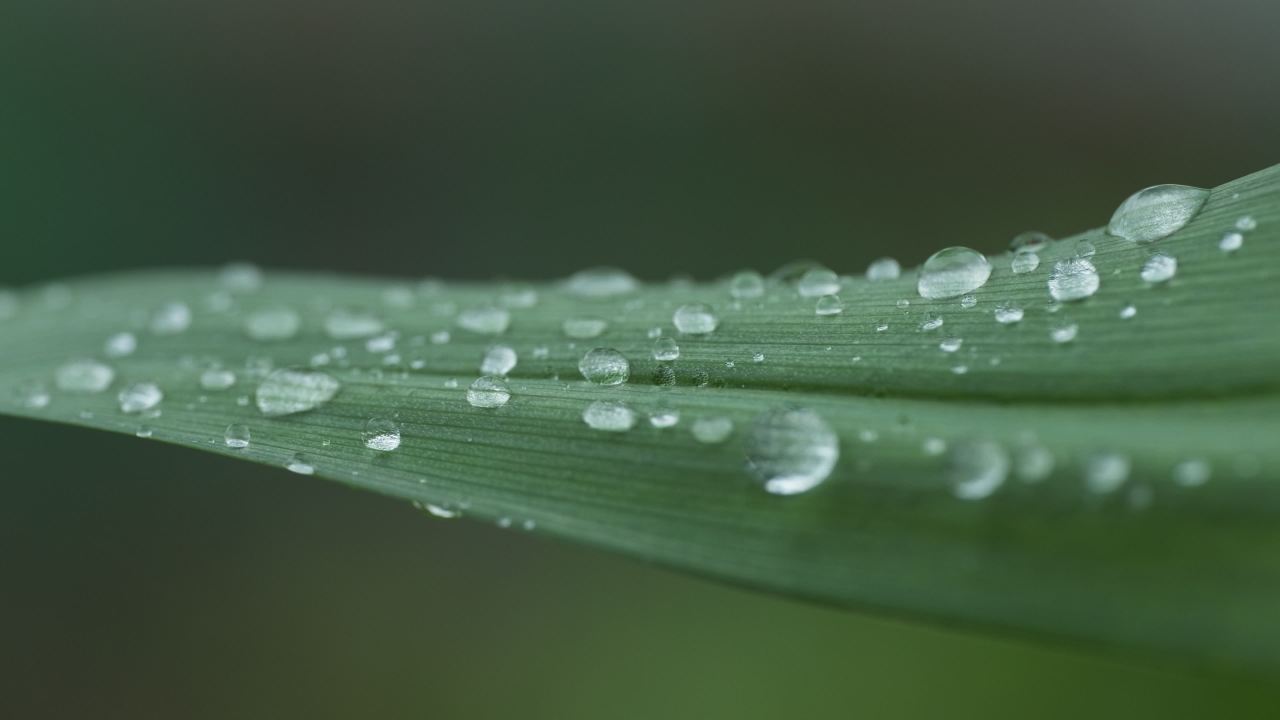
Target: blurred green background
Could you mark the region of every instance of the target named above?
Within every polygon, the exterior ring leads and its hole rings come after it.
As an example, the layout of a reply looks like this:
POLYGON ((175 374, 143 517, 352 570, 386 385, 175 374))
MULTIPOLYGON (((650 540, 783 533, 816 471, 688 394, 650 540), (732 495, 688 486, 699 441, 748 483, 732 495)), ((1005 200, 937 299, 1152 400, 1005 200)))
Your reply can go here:
MULTIPOLYGON (((997 250, 1026 228, 1062 234, 1101 224, 1129 192, 1161 181, 1211 186, 1275 163, 1280 3, 1119 0, 1049 4, 999 1, 694 3, 336 0, 7 0, 0 11, 0 285, 141 267, 216 264, 243 258, 268 266, 407 276, 548 278, 607 262, 653 280, 683 273, 706 279, 744 266, 768 270, 803 255, 852 273, 886 253, 913 265, 944 244, 997 250)), ((286 472, 87 431, 0 419, 0 449, 6 456, 0 513, 0 717, 514 717, 531 718, 1014 717, 1266 715, 1279 697, 1260 680, 1137 666, 1071 652, 867 618, 719 586, 575 546, 468 522, 429 521, 405 505, 286 472)))

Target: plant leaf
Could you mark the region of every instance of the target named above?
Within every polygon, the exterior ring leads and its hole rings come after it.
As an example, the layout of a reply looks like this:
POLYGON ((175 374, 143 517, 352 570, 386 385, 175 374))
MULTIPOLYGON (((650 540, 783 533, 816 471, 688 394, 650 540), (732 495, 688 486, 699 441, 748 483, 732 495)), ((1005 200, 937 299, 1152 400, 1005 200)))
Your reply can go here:
MULTIPOLYGON (((821 318, 790 281, 805 264, 777 273, 763 298, 733 301, 726 282, 650 284, 604 297, 585 297, 570 284, 448 284, 272 272, 258 288, 252 270, 150 272, 87 279, 0 295, 0 407, 8 413, 123 432, 298 470, 467 516, 592 544, 725 580, 842 606, 1113 648, 1138 655, 1275 672, 1280 666, 1280 625, 1272 617, 1280 595, 1280 403, 1276 402, 1280 353, 1280 165, 1217 188, 1187 227, 1149 246, 1092 231, 1050 244, 1035 272, 1014 275, 1008 254, 992 258, 995 271, 967 309, 957 300, 927 300, 917 295, 913 272, 894 280, 843 279, 844 312, 821 318), (784 498, 764 492, 745 461, 758 418, 779 408, 809 408, 835 430, 840 456, 828 480, 809 492, 784 498), (271 368, 323 373, 340 384, 315 410, 280 414, 279 395, 265 413, 256 392, 271 368), (1072 256, 1080 239, 1094 244, 1102 288, 1087 300, 1057 306, 1049 301, 1045 280, 1055 262, 1072 256), (498 344, 517 351, 507 405, 473 408, 466 395, 487 351, 498 344), (608 388, 583 381, 577 365, 596 346, 615 348, 630 360, 630 383, 608 388), (604 432, 585 425, 582 410, 596 400, 624 401, 641 419, 629 432, 604 432), (1016 466, 1004 482, 955 486, 957 468, 982 461, 992 445, 1016 466), (708 335, 681 335, 672 330, 673 311, 689 302, 713 305, 720 326, 708 335), (1138 270, 1154 249, 1178 257, 1178 274, 1168 283, 1148 287, 1138 270), (400 429, 399 448, 383 453, 365 446, 367 423, 375 418, 400 429), (114 372, 102 392, 72 392, 104 379, 65 364, 95 358, 114 372), (653 359, 653 327, 679 342, 679 359, 662 363, 653 359), (1234 253, 1219 249, 1219 241, 1245 215, 1257 222, 1234 253), (994 322, 993 309, 1004 302, 1025 309, 1021 323, 994 322), (660 407, 679 411, 678 425, 658 429, 645 420, 660 407), (731 419, 727 440, 706 443, 694 436, 725 428, 697 420, 731 419), (576 335, 600 319, 608 326, 597 338, 566 338, 565 321, 576 335), (1028 462, 1052 458, 1049 476, 1030 483, 1028 462), (1054 343, 1050 331, 1072 323, 1079 329, 1073 342, 1054 343), (940 329, 921 330, 927 312, 944 319, 940 329), (963 341, 953 353, 939 348, 945 337, 963 341)), ((313 386, 291 399, 308 407, 326 392, 313 386)))

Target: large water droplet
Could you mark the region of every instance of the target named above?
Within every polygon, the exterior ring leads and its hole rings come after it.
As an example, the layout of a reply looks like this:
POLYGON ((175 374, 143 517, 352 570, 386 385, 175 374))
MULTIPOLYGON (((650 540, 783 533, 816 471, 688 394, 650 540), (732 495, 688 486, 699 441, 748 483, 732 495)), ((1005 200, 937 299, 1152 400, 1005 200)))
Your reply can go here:
POLYGON ((359 310, 340 308, 334 310, 327 315, 324 321, 324 328, 327 335, 336 340, 346 340, 369 337, 383 332, 384 326, 381 319, 371 313, 359 310))
POLYGON ((949 456, 948 476, 954 495, 962 500, 976 500, 988 497, 1004 484, 1010 468, 1010 459, 1004 447, 996 442, 983 440, 960 443, 953 448, 949 456))
POLYGON ((623 354, 613 348, 594 348, 583 355, 578 366, 583 377, 587 380, 597 384, 610 386, 624 383, 629 379, 630 369, 629 362, 623 354))
POLYGON ((611 267, 598 267, 580 271, 569 277, 564 286, 569 293, 582 297, 593 298, 605 298, 634 292, 639 286, 638 281, 626 271, 611 267))
POLYGON ((287 340, 297 334, 301 324, 301 319, 297 312, 288 307, 276 307, 259 310, 250 314, 245 321, 245 332, 251 339, 262 341, 274 341, 287 340))
POLYGON ((576 316, 565 319, 562 324, 562 331, 567 337, 575 339, 591 339, 599 336, 604 333, 608 326, 608 322, 602 318, 581 316, 576 316))
POLYGON ((341 383, 335 378, 323 372, 288 369, 279 369, 271 372, 263 379, 257 389, 255 398, 258 409, 266 416, 282 416, 309 411, 319 407, 333 398, 341 387, 341 383))
POLYGON ((974 250, 964 247, 950 247, 939 251, 930 257, 921 268, 917 284, 918 292, 922 297, 933 299, 944 299, 957 297, 976 290, 984 285, 990 276, 992 268, 985 256, 974 250))
POLYGON ((1175 257, 1162 253, 1155 253, 1146 260, 1140 271, 1140 277, 1147 283, 1161 283, 1166 282, 1174 277, 1177 271, 1177 261, 1175 257))
POLYGON ((513 348, 503 345, 498 345, 488 349, 480 365, 480 371, 482 375, 499 376, 506 376, 517 365, 518 359, 517 353, 513 348))
POLYGON ((399 425, 391 419, 374 417, 368 420, 365 425, 362 435, 365 446, 370 449, 381 452, 388 452, 396 450, 401 444, 401 431, 399 425))
POLYGON ((691 428, 692 434, 697 441, 708 444, 717 444, 726 441, 732 433, 735 424, 730 418, 722 416, 702 417, 695 420, 691 428))
POLYGON ((763 278, 757 271, 747 270, 736 273, 730 281, 729 290, 731 297, 741 300, 761 297, 765 290, 765 283, 763 278))
POLYGON ((224 434, 224 443, 227 447, 235 449, 243 449, 250 447, 251 434, 250 429, 247 425, 241 424, 231 424, 226 427, 224 434))
POLYGON ((117 397, 120 410, 125 413, 139 413, 153 409, 163 400, 164 395, 159 386, 152 382, 136 382, 127 386, 120 391, 117 397))
POLYGON ((1198 212, 1205 202, 1209 194, 1208 190, 1182 185, 1165 184, 1146 188, 1127 198, 1113 214, 1107 229, 1109 234, 1137 242, 1150 242, 1166 237, 1185 226, 1198 212))
POLYGON ((152 315, 150 328, 153 333, 160 335, 171 335, 181 333, 188 329, 192 321, 192 314, 190 309, 185 303, 177 302, 171 302, 164 305, 152 315))
POLYGON ((896 259, 889 257, 883 257, 875 260, 869 265, 866 271, 866 278, 870 281, 880 281, 897 279, 901 273, 901 268, 900 264, 896 259))
POLYGON ((479 334, 497 335, 506 331, 510 323, 510 312, 504 308, 493 306, 482 306, 461 310, 455 320, 456 324, 463 329, 479 334))
POLYGON ((673 324, 680 333, 691 335, 700 335, 712 333, 718 326, 719 320, 712 307, 701 303, 681 305, 673 314, 673 324))
POLYGON ((496 408, 505 405, 509 400, 511 395, 506 383, 501 378, 493 377, 480 377, 469 385, 466 396, 469 404, 478 408, 496 408))
POLYGON ((90 393, 98 393, 107 389, 113 381, 115 374, 114 370, 109 366, 97 361, 89 359, 80 359, 68 362, 58 367, 55 373, 55 384, 58 389, 69 392, 90 393))
POLYGON ((779 408, 763 413, 755 419, 746 441, 746 463, 748 471, 760 481, 767 492, 779 495, 791 495, 805 492, 819 485, 827 479, 839 459, 838 437, 829 424, 814 411, 801 408, 779 408))
POLYGON ((835 272, 821 267, 808 270, 801 277, 797 284, 798 293, 803 297, 814 298, 838 293, 840 288, 839 279, 835 272))
POLYGON ((654 342, 652 352, 652 357, 659 362, 669 362, 678 359, 680 352, 679 346, 673 337, 659 337, 654 342))
POLYGON ((134 353, 137 347, 137 338, 132 332, 120 332, 112 335, 104 342, 104 354, 109 357, 114 358, 126 357, 134 353))
POLYGON ((1060 302, 1080 300, 1090 297, 1098 290, 1100 283, 1098 272, 1092 262, 1086 258, 1074 257, 1056 262, 1048 280, 1048 290, 1053 299, 1060 302))
POLYGON ((582 411, 582 420, 593 429, 614 432, 624 432, 633 428, 636 422, 635 412, 625 402, 601 400, 592 402, 582 411))

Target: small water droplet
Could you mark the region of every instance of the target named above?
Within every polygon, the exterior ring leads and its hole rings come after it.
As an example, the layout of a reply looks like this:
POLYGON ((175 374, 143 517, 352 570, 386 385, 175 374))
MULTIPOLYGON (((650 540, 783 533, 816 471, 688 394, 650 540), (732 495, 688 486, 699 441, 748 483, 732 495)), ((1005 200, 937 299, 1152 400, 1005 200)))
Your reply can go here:
POLYGON ((976 296, 970 295, 966 295, 961 298, 960 305, 961 307, 967 309, 972 308, 977 305, 977 300, 976 296))
POLYGON ((1071 342, 1078 336, 1078 325, 1074 323, 1067 323, 1052 327, 1050 330, 1050 338, 1054 343, 1063 344, 1071 342))
POLYGON ((1136 306, 1131 303, 1127 303, 1121 308, 1118 315, 1121 319, 1130 319, 1136 316, 1137 312, 1136 306))
POLYGON ((635 412, 625 402, 617 401, 599 400, 589 404, 582 412, 582 419, 592 429, 614 432, 625 432, 633 428, 636 422, 635 412))
POLYGON ((395 332, 387 332, 367 339, 364 346, 369 353, 380 354, 388 353, 394 350, 398 341, 398 334, 395 332))
POLYGON ((381 452, 388 452, 396 450, 401 444, 401 431, 399 426, 395 421, 385 418, 379 418, 375 417, 368 420, 365 425, 362 436, 365 446, 370 449, 381 452))
POLYGON ((258 291, 263 284, 263 273, 257 266, 246 262, 236 262, 225 265, 219 272, 219 283, 228 291, 240 293, 248 293, 258 291))
POLYGON ((315 467, 313 463, 307 455, 300 453, 295 453, 287 462, 285 466, 288 471, 302 475, 313 475, 315 472, 315 467))
POLYGON ((301 325, 301 319, 297 312, 288 307, 276 307, 259 310, 252 313, 245 319, 245 332, 252 339, 262 341, 275 341, 286 340, 296 335, 301 325))
POLYGON ((765 288, 764 278, 757 272, 753 270, 745 270, 734 275, 729 284, 729 292, 732 297, 739 300, 759 298, 764 294, 765 288))
POLYGON ((652 352, 652 357, 656 360, 662 362, 669 362, 678 359, 680 352, 678 345, 674 338, 666 337, 659 337, 654 341, 652 352))
POLYGON ((157 335, 172 335, 182 333, 188 329, 192 321, 192 314, 190 308, 183 302, 171 302, 164 305, 153 314, 150 324, 150 330, 157 335))
POLYGON ((518 362, 517 352, 511 347, 503 345, 498 345, 489 348, 485 354, 480 365, 480 373, 484 375, 505 377, 515 368, 518 362))
POLYGON ((148 439, 154 436, 154 431, 151 427, 144 425, 137 427, 135 432, 135 436, 142 439, 148 439))
POLYGON ((890 326, 887 322, 881 320, 874 323, 873 328, 876 332, 884 332, 889 330, 890 326))
POLYGON ((202 389, 213 391, 224 390, 229 388, 235 385, 237 378, 234 372, 230 370, 221 368, 210 368, 202 372, 199 379, 199 383, 202 389))
POLYGON ((1230 253, 1238 250, 1242 247, 1244 239, 1240 232, 1227 232, 1219 241, 1218 246, 1221 251, 1230 253))
POLYGON ((500 378, 486 376, 477 379, 471 383, 466 394, 468 402, 471 406, 479 408, 497 408, 505 405, 510 399, 510 392, 505 381, 500 378))
POLYGON ((904 310, 909 308, 911 303, 909 299, 905 298, 900 298, 895 302, 895 306, 900 309, 904 310))
POLYGON ((826 295, 818 298, 815 304, 815 314, 819 316, 829 316, 838 315, 842 313, 844 309, 844 304, 838 296, 834 295, 826 295))
POLYGON ((55 373, 55 385, 60 390, 79 393, 99 393, 107 389, 115 378, 115 372, 111 367, 103 363, 89 359, 79 359, 70 361, 58 367, 55 373))
POLYGON ((755 419, 746 441, 746 465, 748 470, 763 486, 768 493, 779 495, 792 495, 806 492, 823 483, 831 473, 839 458, 840 453, 837 435, 828 423, 814 411, 802 408, 778 408, 763 413, 755 419))
POLYGON ((1140 277, 1147 283, 1164 283, 1176 276, 1177 266, 1177 261, 1175 257, 1162 253, 1155 253, 1146 260, 1140 271, 1140 277))
POLYGON ((1092 258, 1096 253, 1096 247, 1089 239, 1081 239, 1076 241, 1073 252, 1074 257, 1086 259, 1092 258))
POLYGON ((1113 492, 1123 485, 1128 478, 1130 470, 1130 461, 1125 455, 1114 452, 1099 452, 1091 455, 1085 459, 1084 468, 1086 486, 1092 492, 1099 494, 1105 494, 1113 492))
POLYGON ((1251 215, 1246 215, 1236 219, 1235 228, 1241 231, 1251 231, 1257 228, 1257 222, 1251 215))
POLYGON ((1009 244, 1009 250, 1016 254, 1037 253, 1047 247, 1051 243, 1052 238, 1043 232, 1033 231, 1028 231, 1019 234, 1012 239, 1009 244))
POLYGON ((649 421, 652 427, 662 429, 672 427, 678 424, 680 418, 680 414, 679 410, 672 408, 663 406, 655 409, 649 414, 649 421))
POLYGON ((947 444, 944 439, 937 437, 927 437, 922 442, 921 449, 924 454, 928 456, 939 456, 946 452, 947 444))
POLYGON ((967 365, 963 364, 959 364, 952 367, 951 370, 952 373, 958 375, 963 375, 968 373, 969 369, 967 365))
POLYGON ((1039 266, 1040 262, 1040 258, 1038 254, 1034 252, 1025 252, 1016 254, 1011 258, 1010 265, 1011 269, 1014 274, 1025 274, 1035 271, 1039 266))
POLYGON ((1075 257, 1056 262, 1048 280, 1048 290, 1053 299, 1060 302, 1075 301, 1090 297, 1097 291, 1100 285, 1099 275, 1093 263, 1086 258, 1075 257))
POLYGON ((1139 191, 1124 201, 1114 213, 1108 225, 1107 233, 1135 242, 1151 242, 1168 236, 1185 226, 1198 212, 1205 202, 1209 194, 1207 190, 1183 185, 1166 184, 1149 187, 1139 191))
POLYGON ((1020 322, 1024 316, 1024 310, 1019 306, 1011 302, 1002 302, 995 307, 994 314, 994 318, 998 323, 1007 325, 1020 322))
POLYGON ((226 428, 224 434, 224 443, 227 447, 235 449, 244 449, 250 447, 251 433, 249 426, 242 424, 229 424, 226 428))
POLYGON ((947 353, 953 353, 957 351, 961 348, 963 342, 962 338, 956 337, 948 337, 941 341, 939 345, 940 350, 947 353))
POLYGON ((827 295, 833 295, 839 292, 840 286, 839 279, 835 272, 825 268, 817 267, 807 271, 802 275, 797 284, 797 289, 802 297, 811 298, 816 298, 827 295))
POLYGON ((383 332, 384 325, 381 319, 366 311, 344 308, 339 308, 329 312, 324 321, 324 330, 329 337, 338 340, 348 340, 369 337, 383 332))
POLYGON ((869 265, 866 271, 866 278, 870 281, 878 281, 891 280, 899 278, 901 273, 901 267, 899 262, 895 259, 891 257, 883 257, 875 260, 869 265))
POLYGON ((763 363, 766 358, 764 353, 760 352, 754 352, 752 355, 752 361, 755 363, 763 363))
POLYGON ((481 306, 462 309, 454 319, 458 327, 478 334, 495 335, 504 333, 510 325, 510 312, 504 308, 493 306, 481 306))
POLYGON ((119 407, 122 412, 131 414, 144 412, 155 408, 163 399, 164 395, 159 386, 152 382, 135 382, 122 389, 117 396, 119 407))
POLYGON ((37 380, 29 380, 19 383, 14 389, 14 396, 19 406, 28 409, 42 409, 48 406, 52 399, 48 388, 45 383, 37 380))
POLYGON ((712 333, 718 326, 719 320, 712 307, 705 304, 695 303, 681 306, 673 314, 673 324, 680 333, 691 335, 700 335, 712 333))
POLYGON ((532 285, 522 284, 512 284, 503 289, 499 297, 499 303, 505 307, 517 309, 527 309, 537 305, 539 298, 538 292, 532 285))
POLYGON ((447 330, 440 330, 431 334, 430 341, 432 344, 439 345, 448 344, 451 339, 451 333, 447 330))
POLYGON ((1013 466, 1015 475, 1023 482, 1033 483, 1041 481, 1048 477, 1051 473, 1055 463, 1053 454, 1045 447, 1033 442, 1026 442, 1015 449, 1013 466))
POLYGON ((917 285, 918 293, 923 297, 931 299, 946 299, 960 296, 978 289, 986 283, 992 271, 991 263, 980 253, 967 247, 950 247, 939 251, 926 260, 920 271, 917 285))
POLYGON ((732 433, 735 424, 730 418, 722 416, 714 417, 699 417, 693 423, 691 429, 693 437, 699 442, 709 444, 717 444, 726 441, 732 433))
POLYGON ((948 476, 955 497, 965 500, 979 500, 990 496, 1004 484, 1010 468, 1010 460, 1007 452, 1002 445, 992 441, 967 441, 958 445, 949 453, 948 476))
POLYGON ((341 383, 334 377, 322 372, 290 369, 279 369, 271 372, 262 380, 257 389, 255 397, 257 407, 265 416, 281 416, 305 412, 318 408, 334 397, 341 387, 341 383))
POLYGON ((1173 478, 1175 483, 1183 487, 1196 487, 1204 484, 1211 478, 1211 467, 1208 462, 1202 459, 1194 458, 1181 461, 1173 467, 1173 478))
POLYGON ((562 323, 562 331, 567 337, 575 339, 588 339, 595 338, 603 334, 608 327, 608 322, 602 318, 581 316, 577 316, 564 319, 562 323))
POLYGON ((584 354, 578 365, 580 372, 585 379, 593 383, 609 386, 622 384, 628 380, 630 373, 629 361, 618 351, 611 348, 598 347, 591 350, 584 354))
POLYGON ((132 332, 120 332, 112 335, 104 342, 104 353, 107 357, 116 358, 125 357, 134 353, 137 347, 137 338, 132 332))
POLYGON ((631 293, 638 289, 639 285, 638 281, 626 271, 611 267, 596 267, 580 271, 569 277, 565 284, 566 291, 574 295, 587 298, 606 298, 631 293))
POLYGON ((942 316, 931 312, 927 312, 923 314, 919 327, 921 331, 930 331, 935 330, 943 326, 944 320, 942 316))

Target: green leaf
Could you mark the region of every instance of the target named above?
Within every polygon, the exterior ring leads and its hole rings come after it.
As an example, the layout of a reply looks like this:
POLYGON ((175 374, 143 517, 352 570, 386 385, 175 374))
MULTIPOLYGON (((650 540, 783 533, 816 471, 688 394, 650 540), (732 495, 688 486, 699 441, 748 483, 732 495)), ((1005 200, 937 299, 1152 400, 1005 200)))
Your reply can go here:
MULTIPOLYGON (((1280 405, 1277 401, 1280 349, 1280 166, 1216 188, 1188 226, 1153 245, 1139 245, 1095 230, 1051 244, 1035 272, 1014 275, 1004 254, 972 307, 918 296, 913 272, 891 281, 844 280, 844 313, 821 318, 793 284, 804 263, 776 273, 764 298, 732 301, 728 282, 651 284, 610 297, 585 297, 561 284, 444 284, 272 272, 258 289, 246 272, 160 271, 86 279, 0 296, 0 405, 8 413, 129 433, 315 474, 452 513, 579 541, 748 586, 848 607, 1110 648, 1144 657, 1276 671, 1280 668, 1280 529, 1280 405), (839 458, 827 480, 809 492, 785 497, 766 493, 746 462, 762 418, 785 407, 815 412, 838 436, 839 458), (332 398, 307 413, 271 414, 259 410, 259 386, 270 367, 324 372, 340 384, 332 398), (1045 284, 1054 262, 1071 257, 1081 239, 1094 243, 1102 288, 1087 300, 1055 306, 1045 284), (976 453, 1007 453, 1017 470, 1036 448, 1053 457, 1048 478, 955 486, 956 471, 976 453), (487 350, 501 343, 519 353, 506 405, 473 408, 466 395, 487 350), (630 360, 630 382, 613 388, 584 382, 577 365, 596 346, 615 348, 630 360), (97 358, 115 371, 104 392, 59 390, 58 369, 79 358, 97 358), (627 402, 640 421, 628 432, 596 431, 583 422, 583 409, 596 400, 627 402), (720 327, 708 335, 678 335, 672 328, 673 311, 689 302, 713 305, 720 327), (1148 287, 1138 270, 1155 248, 1178 258, 1178 274, 1168 283, 1148 287), (343 309, 348 330, 369 315, 395 334, 335 340, 325 327, 343 309), (375 418, 400 428, 400 446, 386 453, 365 446, 366 424, 375 418), (1257 221, 1235 253, 1219 250, 1219 241, 1246 214, 1257 221), (564 322, 586 318, 608 321, 595 339, 566 338, 564 322), (679 359, 666 364, 653 360, 653 327, 679 343, 679 359), (138 338, 135 352, 110 358, 103 343, 126 331, 138 338), (1023 321, 1003 326, 992 317, 1001 302, 1025 308, 1023 321), (655 428, 646 418, 661 407, 680 411, 675 427, 655 428), (225 390, 200 379, 210 369, 231 370, 237 381, 225 390), (724 430, 723 417, 733 426, 723 442, 700 442, 693 428, 724 430), (1075 341, 1054 343, 1052 328, 1076 324, 1075 341), (505 310, 510 326, 497 335, 473 331, 501 320, 505 310), (296 312, 301 326, 289 334, 289 314, 257 315, 280 307, 296 312), (148 392, 133 383, 154 383, 164 398, 150 410, 148 392), (943 317, 942 328, 921 330, 927 312, 943 317), (235 440, 249 429, 249 447, 227 446, 228 426, 235 440), (939 348, 945 337, 963 340, 955 353, 939 348), (1122 320, 1120 309, 1132 302, 1137 315, 1122 320)), ((125 470, 103 457, 104 476, 125 470)))

